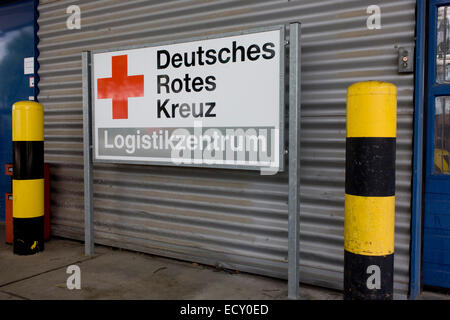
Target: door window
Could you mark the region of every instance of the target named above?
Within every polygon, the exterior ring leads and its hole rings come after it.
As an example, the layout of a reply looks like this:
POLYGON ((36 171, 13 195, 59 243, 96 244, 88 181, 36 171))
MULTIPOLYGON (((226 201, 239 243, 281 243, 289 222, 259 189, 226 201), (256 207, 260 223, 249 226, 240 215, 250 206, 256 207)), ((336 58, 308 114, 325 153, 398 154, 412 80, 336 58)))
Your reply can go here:
POLYGON ((450 96, 441 96, 435 98, 434 139, 434 174, 450 174, 449 166, 450 164, 450 96))
POLYGON ((450 25, 449 21, 450 15, 450 6, 443 6, 438 8, 437 31, 436 66, 436 83, 450 83, 450 25))

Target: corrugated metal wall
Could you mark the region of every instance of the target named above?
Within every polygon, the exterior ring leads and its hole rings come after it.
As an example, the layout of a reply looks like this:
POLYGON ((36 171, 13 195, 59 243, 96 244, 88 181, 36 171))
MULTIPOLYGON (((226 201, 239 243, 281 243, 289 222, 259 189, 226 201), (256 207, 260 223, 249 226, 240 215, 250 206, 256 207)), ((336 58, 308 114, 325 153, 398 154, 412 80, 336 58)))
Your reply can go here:
MULTIPOLYGON (((81 51, 134 45, 230 31, 297 20, 302 21, 303 49, 302 75, 301 202, 301 280, 307 283, 341 289, 343 280, 344 169, 345 159, 345 108, 347 87, 356 81, 373 80, 390 81, 398 86, 398 124, 395 261, 395 294, 403 298, 407 291, 409 279, 409 260, 413 101, 413 74, 397 74, 397 46, 414 45, 415 0, 375 1, 382 9, 382 30, 368 30, 366 26, 367 8, 374 0, 301 0, 297 1, 225 0, 221 1, 203 0, 154 1, 82 0, 78 1, 40 1, 39 10, 40 91, 39 99, 45 106, 45 161, 51 164, 51 189, 52 231, 54 235, 78 239, 84 237, 83 184, 81 51), (81 7, 81 30, 66 30, 66 7, 75 3, 81 7)), ((94 171, 95 240, 99 243, 287 279, 287 173, 262 177, 256 172, 210 169, 128 165, 96 165, 94 171)))

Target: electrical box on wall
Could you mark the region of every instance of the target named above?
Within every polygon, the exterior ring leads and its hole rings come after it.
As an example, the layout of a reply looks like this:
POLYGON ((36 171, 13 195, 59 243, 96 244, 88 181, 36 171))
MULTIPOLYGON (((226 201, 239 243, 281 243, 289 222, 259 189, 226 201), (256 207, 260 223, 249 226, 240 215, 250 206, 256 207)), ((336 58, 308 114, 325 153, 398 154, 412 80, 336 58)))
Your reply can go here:
POLYGON ((414 70, 414 47, 400 47, 398 50, 398 72, 401 73, 412 73, 414 70))

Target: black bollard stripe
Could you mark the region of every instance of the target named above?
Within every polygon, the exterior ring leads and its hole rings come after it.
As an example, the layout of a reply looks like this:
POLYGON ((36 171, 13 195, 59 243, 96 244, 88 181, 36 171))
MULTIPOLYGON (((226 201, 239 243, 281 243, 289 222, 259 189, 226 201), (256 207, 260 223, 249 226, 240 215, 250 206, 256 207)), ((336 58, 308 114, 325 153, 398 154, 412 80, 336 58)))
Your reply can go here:
POLYGON ((396 138, 361 137, 357 138, 346 138, 346 168, 345 193, 358 196, 375 197, 391 196, 395 195, 395 166, 396 138))
POLYGON ((382 256, 371 256, 355 254, 345 250, 344 257, 344 300, 393 300, 393 274, 394 254, 382 256))
POLYGON ((13 141, 13 179, 17 180, 40 179, 44 178, 44 141, 13 141))
POLYGON ((14 254, 23 255, 28 255, 36 253, 44 250, 44 216, 38 216, 40 217, 28 218, 13 218, 13 248, 14 254))

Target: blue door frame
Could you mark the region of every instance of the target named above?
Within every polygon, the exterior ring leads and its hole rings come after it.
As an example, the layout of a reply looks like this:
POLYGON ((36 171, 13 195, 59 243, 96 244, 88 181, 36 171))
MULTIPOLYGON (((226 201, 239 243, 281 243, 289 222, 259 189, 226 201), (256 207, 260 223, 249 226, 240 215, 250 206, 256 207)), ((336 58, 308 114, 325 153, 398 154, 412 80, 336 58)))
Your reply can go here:
POLYGON ((425 89, 426 39, 426 24, 427 0, 417 0, 416 7, 416 30, 415 69, 414 114, 413 158, 412 190, 411 245, 409 298, 415 300, 420 293, 421 288, 422 236, 422 219, 423 187, 423 147, 424 143, 423 139, 424 123, 425 89))
POLYGON ((416 5, 416 14, 415 87, 414 101, 415 101, 414 111, 413 174, 412 197, 411 242, 410 277, 409 298, 413 300, 417 298, 423 286, 422 271, 422 254, 424 223, 424 210, 425 190, 424 185, 426 177, 431 175, 432 166, 424 167, 427 164, 433 163, 433 145, 429 143, 425 143, 425 129, 426 131, 426 137, 433 137, 433 123, 432 122, 434 115, 430 114, 434 105, 433 97, 445 94, 449 94, 448 85, 444 87, 439 87, 427 85, 434 82, 436 63, 435 64, 436 51, 435 47, 436 43, 436 34, 431 31, 431 27, 435 32, 437 16, 436 18, 437 7, 443 5, 449 5, 450 0, 417 0, 416 5), (432 65, 427 67, 427 59, 431 60, 432 65), (432 37, 428 39, 428 33, 432 33, 432 37), (433 79, 431 83, 429 79, 433 79))
POLYGON ((423 284, 439 287, 450 288, 450 175, 435 172, 434 166, 435 162, 435 108, 436 98, 444 96, 450 96, 450 83, 436 83, 437 57, 437 33, 438 7, 445 5, 450 7, 450 0, 429 0, 428 5, 428 30, 426 34, 427 48, 427 57, 426 61, 427 69, 425 87, 426 91, 425 132, 425 144, 423 145, 425 153, 423 174, 424 178, 423 217, 423 243, 422 266, 422 278, 423 284))

